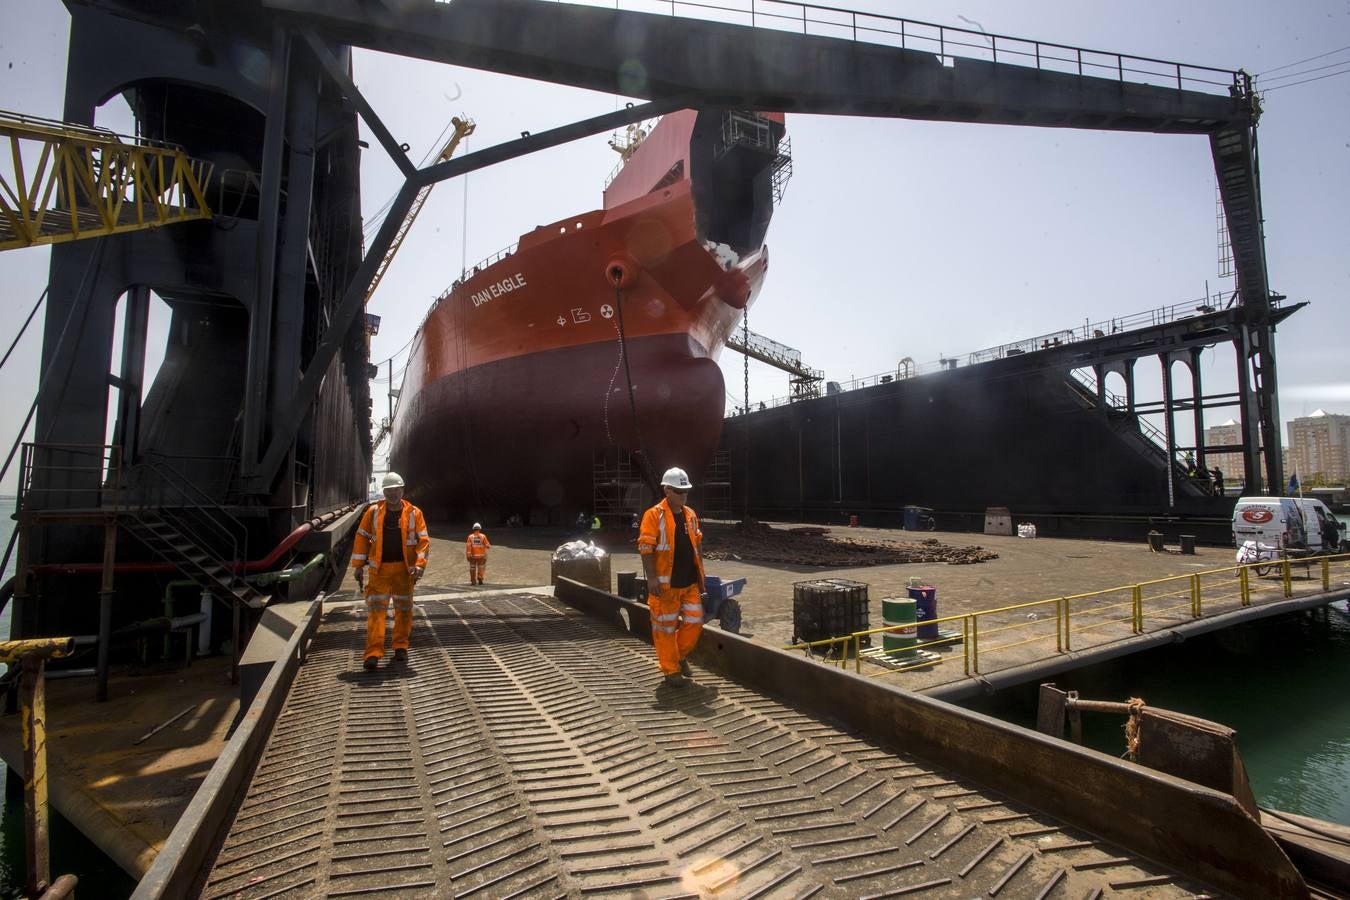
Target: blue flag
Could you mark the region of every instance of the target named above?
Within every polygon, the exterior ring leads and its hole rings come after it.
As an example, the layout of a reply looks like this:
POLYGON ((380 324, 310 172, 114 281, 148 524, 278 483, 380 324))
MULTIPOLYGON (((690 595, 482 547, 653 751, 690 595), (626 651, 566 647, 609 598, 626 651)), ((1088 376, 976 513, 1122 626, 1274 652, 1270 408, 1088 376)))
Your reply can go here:
POLYGON ((1296 473, 1291 475, 1289 480, 1288 491, 1291 493, 1295 492, 1299 490, 1299 481, 1296 473))

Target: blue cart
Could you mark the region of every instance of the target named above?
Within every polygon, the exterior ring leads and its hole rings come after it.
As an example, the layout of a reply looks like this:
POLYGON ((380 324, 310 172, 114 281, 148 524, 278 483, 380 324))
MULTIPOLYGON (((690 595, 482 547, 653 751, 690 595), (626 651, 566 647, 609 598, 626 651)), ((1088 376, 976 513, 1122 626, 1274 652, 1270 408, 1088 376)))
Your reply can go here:
POLYGON ((746 583, 746 578, 725 579, 715 576, 705 576, 704 592, 706 597, 704 603, 704 623, 717 619, 723 630, 739 634, 741 622, 741 612, 739 602, 733 598, 741 593, 746 583))

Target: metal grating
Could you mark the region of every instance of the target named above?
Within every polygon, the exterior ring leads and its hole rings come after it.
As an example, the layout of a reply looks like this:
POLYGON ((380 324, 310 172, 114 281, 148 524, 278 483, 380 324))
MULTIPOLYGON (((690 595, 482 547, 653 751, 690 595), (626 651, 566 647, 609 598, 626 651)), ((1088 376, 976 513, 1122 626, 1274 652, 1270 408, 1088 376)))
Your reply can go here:
POLYGON ((1085 896, 1129 891, 1131 897, 1193 896, 1201 886, 1027 808, 990 795, 931 764, 897 755, 861 737, 713 675, 696 671, 697 685, 681 690, 662 687, 650 646, 547 597, 524 593, 420 602, 410 663, 359 672, 362 611, 347 607, 329 611, 203 891, 206 897, 356 896, 571 897, 609 896, 696 897, 1085 896))

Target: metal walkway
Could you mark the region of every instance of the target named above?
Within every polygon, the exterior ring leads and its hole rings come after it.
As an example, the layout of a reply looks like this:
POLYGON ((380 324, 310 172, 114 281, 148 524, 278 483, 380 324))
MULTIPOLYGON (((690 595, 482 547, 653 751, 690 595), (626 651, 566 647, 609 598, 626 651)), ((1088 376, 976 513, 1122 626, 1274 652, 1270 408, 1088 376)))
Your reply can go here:
POLYGON ((1094 897, 1119 891, 1131 897, 1195 896, 1203 886, 954 776, 929 761, 901 756, 788 705, 696 669, 696 687, 662 687, 650 645, 545 595, 507 594, 420 599, 410 663, 366 673, 359 666, 364 610, 354 606, 329 609, 206 883, 202 896, 452 896, 853 897, 927 896, 1094 897))

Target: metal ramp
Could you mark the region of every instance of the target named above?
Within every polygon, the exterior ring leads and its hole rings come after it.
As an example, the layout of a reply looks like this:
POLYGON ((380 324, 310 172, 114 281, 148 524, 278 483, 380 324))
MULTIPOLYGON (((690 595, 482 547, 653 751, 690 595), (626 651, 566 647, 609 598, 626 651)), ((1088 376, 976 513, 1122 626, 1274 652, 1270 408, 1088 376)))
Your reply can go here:
POLYGON ((666 897, 1101 896, 1195 896, 1204 886, 1037 811, 986 791, 927 760, 906 756, 722 677, 696 670, 697 685, 683 690, 660 687, 651 649, 628 632, 544 595, 512 593, 421 600, 410 663, 362 673, 359 660, 364 611, 357 606, 331 609, 321 624, 219 853, 201 885, 202 896, 254 898, 292 896, 666 897))

